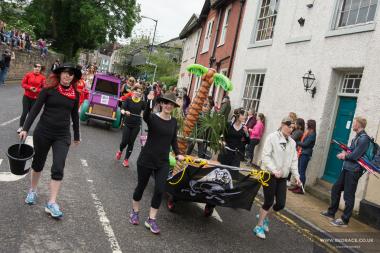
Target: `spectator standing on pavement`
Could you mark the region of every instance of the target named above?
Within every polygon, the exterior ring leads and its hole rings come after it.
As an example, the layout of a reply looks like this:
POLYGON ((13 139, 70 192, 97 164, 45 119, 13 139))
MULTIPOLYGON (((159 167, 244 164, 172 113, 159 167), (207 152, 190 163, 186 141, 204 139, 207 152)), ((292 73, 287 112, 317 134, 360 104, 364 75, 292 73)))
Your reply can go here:
POLYGON ((227 95, 223 97, 220 110, 219 113, 219 114, 223 115, 226 122, 228 121, 230 112, 231 112, 231 107, 229 95, 228 97, 227 95))
POLYGON ((156 216, 162 200, 162 196, 165 189, 166 180, 169 173, 169 152, 171 146, 178 160, 183 160, 184 156, 180 155, 177 142, 177 120, 170 115, 175 107, 179 107, 175 101, 175 94, 169 92, 156 100, 161 104, 162 111, 158 113, 151 114, 152 107, 150 106, 150 102, 155 97, 152 90, 148 96, 148 102, 143 114, 143 118, 148 126, 148 137, 146 143, 141 152, 137 161, 138 184, 134 191, 132 204, 133 208, 131 212, 129 222, 134 225, 139 225, 139 219, 140 201, 147 184, 151 175, 154 174, 155 182, 155 186, 148 219, 145 221, 145 225, 153 234, 158 234, 160 230, 156 222, 156 216))
POLYGON ((295 122, 295 128, 292 133, 291 136, 291 137, 296 143, 300 141, 301 141, 302 136, 304 135, 305 129, 305 123, 304 119, 300 118, 297 118, 295 122))
MULTIPOLYGON (((247 117, 245 124, 247 126, 249 133, 252 130, 257 121, 257 117, 254 109, 252 108, 248 110, 247 117)), ((251 149, 250 144, 251 143, 248 143, 246 149, 246 151, 245 158, 249 160, 250 156, 249 153, 251 149)))
POLYGON ((126 94, 130 93, 131 89, 135 84, 136 82, 135 78, 131 76, 127 79, 127 83, 126 81, 122 86, 121 90, 122 96, 126 95, 126 94))
POLYGON ((269 222, 268 215, 271 208, 277 212, 285 208, 287 187, 286 182, 290 170, 298 185, 302 184, 301 183, 298 172, 298 160, 296 148, 296 144, 293 139, 289 138, 294 127, 294 123, 290 117, 286 117, 282 119, 280 129, 273 133, 272 133, 266 138, 262 155, 262 169, 272 173, 267 187, 263 187, 264 195, 264 203, 261 208, 258 217, 258 225, 253 229, 253 233, 258 237, 262 239, 266 239, 266 235, 269 231, 269 222), (273 203, 276 198, 276 204, 273 203))
POLYGON ((53 161, 51 169, 50 196, 48 201, 45 207, 45 211, 55 218, 59 218, 64 215, 56 201, 63 177, 64 168, 71 141, 70 124, 71 126, 70 117, 73 123, 74 139, 74 144, 78 145, 80 143, 79 120, 78 108, 79 102, 79 95, 76 90, 76 83, 81 77, 81 71, 71 64, 65 64, 55 70, 50 76, 45 87, 40 93, 35 104, 28 116, 24 124, 23 129, 20 134, 20 139, 25 139, 32 124, 43 107, 44 109, 37 125, 34 131, 33 138, 35 153, 32 163, 31 170, 31 187, 25 200, 26 203, 30 205, 36 204, 37 200, 37 187, 49 150, 52 149, 53 153, 53 161))
POLYGON ((365 170, 356 161, 365 154, 370 144, 370 139, 365 130, 368 121, 362 117, 355 117, 352 128, 356 135, 352 141, 350 146, 351 154, 344 151, 338 154, 337 158, 344 161, 342 169, 338 179, 332 187, 331 194, 331 200, 330 205, 327 211, 324 211, 320 214, 326 217, 332 219, 331 224, 340 227, 346 227, 348 224, 353 211, 355 200, 355 195, 358 183, 359 180, 365 170), (341 218, 335 219, 335 215, 339 207, 340 199, 342 191, 345 203, 345 207, 341 218))
POLYGON ((262 137, 264 133, 265 127, 265 118, 264 114, 260 113, 257 116, 257 118, 256 123, 252 129, 249 129, 250 136, 250 143, 248 153, 248 159, 249 157, 248 165, 253 165, 253 163, 255 147, 259 144, 262 137))
POLYGON ((121 114, 124 115, 123 120, 124 120, 124 124, 122 138, 119 149, 116 153, 116 159, 120 160, 123 151, 127 146, 125 157, 122 163, 124 167, 129 167, 129 158, 133 150, 134 144, 137 136, 140 130, 141 124, 141 116, 140 118, 141 113, 144 109, 146 104, 142 99, 142 87, 137 83, 132 89, 132 96, 127 99, 122 103, 121 110, 121 114))
POLYGON ((191 100, 189 96, 188 97, 188 93, 187 88, 184 87, 182 92, 183 93, 182 97, 183 103, 182 101, 182 106, 183 114, 186 115, 187 115, 187 112, 189 107, 191 103, 191 100))
POLYGON ((21 113, 19 128, 17 129, 17 133, 20 133, 22 131, 22 127, 28 114, 33 106, 42 88, 44 87, 46 80, 45 76, 41 73, 41 68, 42 68, 41 64, 37 63, 35 65, 34 63, 33 71, 26 74, 23 79, 22 82, 22 87, 24 90, 24 95, 22 101, 22 115, 21 113))
POLYGON ((294 125, 295 124, 297 119, 298 118, 296 113, 295 112, 291 112, 290 111, 289 116, 292 121, 294 125))
MULTIPOLYGON (((316 139, 316 121, 314 120, 308 120, 307 123, 307 130, 306 130, 301 138, 301 140, 296 142, 297 144, 297 151, 299 159, 298 160, 298 170, 300 175, 300 179, 302 183, 303 187, 305 185, 306 181, 306 171, 307 167, 312 155, 316 139)), ((293 193, 304 194, 303 188, 298 186, 292 189, 290 189, 293 193)))
POLYGON ((0 86, 3 85, 4 85, 9 70, 12 57, 12 53, 10 49, 5 49, 5 50, 1 57, 0 62, 0 86))

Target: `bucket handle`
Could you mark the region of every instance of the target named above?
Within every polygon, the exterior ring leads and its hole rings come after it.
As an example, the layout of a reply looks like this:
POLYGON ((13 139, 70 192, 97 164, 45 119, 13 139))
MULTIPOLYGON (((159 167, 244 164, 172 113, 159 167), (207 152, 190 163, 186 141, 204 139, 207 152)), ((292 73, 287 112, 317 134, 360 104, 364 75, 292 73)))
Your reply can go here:
POLYGON ((18 149, 18 155, 20 155, 22 144, 24 144, 24 140, 20 138, 18 149))

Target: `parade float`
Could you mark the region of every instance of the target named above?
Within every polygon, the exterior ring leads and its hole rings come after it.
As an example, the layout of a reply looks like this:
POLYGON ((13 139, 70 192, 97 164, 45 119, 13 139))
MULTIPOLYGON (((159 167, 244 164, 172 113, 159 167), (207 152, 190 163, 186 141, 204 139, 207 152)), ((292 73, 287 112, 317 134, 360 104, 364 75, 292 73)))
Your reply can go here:
MULTIPOLYGON (((250 211, 254 199, 261 185, 266 186, 270 178, 270 174, 257 168, 243 168, 223 165, 214 160, 201 159, 194 156, 186 156, 184 160, 175 162, 172 157, 171 161, 172 175, 167 182, 167 191, 170 196, 170 200, 181 201, 187 201, 203 203, 220 206, 245 209, 250 211)), ((210 69, 198 64, 192 64, 186 69, 191 73, 202 79, 202 83, 189 107, 186 117, 178 120, 180 128, 178 139, 178 144, 181 155, 186 153, 189 142, 206 142, 215 154, 223 149, 223 135, 225 119, 216 113, 212 116, 208 115, 200 119, 201 127, 197 128, 197 124, 203 105, 207 100, 210 89, 212 85, 219 86, 227 92, 231 92, 233 88, 231 81, 224 75, 211 68, 210 69), (205 139, 196 138, 200 133, 205 139)))

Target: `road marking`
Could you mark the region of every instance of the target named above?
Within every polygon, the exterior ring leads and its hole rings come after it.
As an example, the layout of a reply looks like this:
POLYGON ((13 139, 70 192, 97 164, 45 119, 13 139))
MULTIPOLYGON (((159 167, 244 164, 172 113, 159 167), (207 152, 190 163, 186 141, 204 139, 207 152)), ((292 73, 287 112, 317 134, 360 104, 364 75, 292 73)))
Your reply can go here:
POLYGON ((1 124, 0 125, 1 126, 5 126, 15 121, 19 120, 21 116, 19 116, 15 118, 1 124))
MULTIPOLYGON (((214 209, 213 214, 210 216, 212 217, 220 222, 224 222, 223 221, 215 208, 214 209)), ((196 205, 197 206, 203 210, 204 210, 205 206, 205 204, 203 203, 195 203, 196 205)))
POLYGON ((88 164, 86 160, 82 159, 81 158, 81 163, 83 167, 88 167, 88 164))
POLYGON ((84 173, 85 171, 87 181, 89 182, 90 194, 92 198, 101 224, 110 244, 112 251, 112 253, 122 253, 116 237, 109 220, 107 216, 103 206, 96 194, 96 190, 92 180, 88 179, 89 174, 88 169, 88 164, 86 160, 82 159, 81 158, 81 163, 83 167, 84 173))
MULTIPOLYGON (((0 172, 0 182, 10 182, 17 181, 25 177, 26 175, 26 174, 21 176, 15 175, 10 172, 0 172)), ((3 161, 3 159, 0 159, 0 167, 3 161)))

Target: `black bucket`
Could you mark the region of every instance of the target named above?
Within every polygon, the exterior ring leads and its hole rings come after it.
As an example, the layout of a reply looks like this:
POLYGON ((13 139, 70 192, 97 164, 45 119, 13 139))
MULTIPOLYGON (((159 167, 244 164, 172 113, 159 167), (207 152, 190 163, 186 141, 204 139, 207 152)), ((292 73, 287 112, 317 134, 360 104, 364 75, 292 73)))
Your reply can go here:
POLYGON ((22 175, 27 174, 30 168, 30 161, 29 161, 34 155, 34 150, 32 146, 25 144, 14 144, 8 148, 7 156, 9 160, 9 166, 12 173, 16 175, 22 175), (21 147, 18 146, 21 145, 21 147), (27 164, 28 161, 28 166, 27 164))

